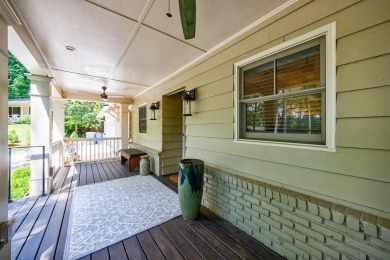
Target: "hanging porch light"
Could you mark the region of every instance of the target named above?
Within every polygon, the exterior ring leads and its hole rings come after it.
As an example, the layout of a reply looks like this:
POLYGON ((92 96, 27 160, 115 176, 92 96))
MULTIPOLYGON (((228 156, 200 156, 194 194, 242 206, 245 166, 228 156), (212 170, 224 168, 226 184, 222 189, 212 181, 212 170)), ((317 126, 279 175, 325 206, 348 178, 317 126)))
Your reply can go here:
POLYGON ((184 91, 183 96, 182 94, 183 106, 183 116, 192 116, 191 105, 191 101, 195 101, 195 89, 188 91, 184 91))
POLYGON ((150 107, 151 113, 150 121, 151 120, 157 120, 155 116, 155 110, 158 110, 159 108, 159 102, 155 102, 157 103, 152 103, 150 107))

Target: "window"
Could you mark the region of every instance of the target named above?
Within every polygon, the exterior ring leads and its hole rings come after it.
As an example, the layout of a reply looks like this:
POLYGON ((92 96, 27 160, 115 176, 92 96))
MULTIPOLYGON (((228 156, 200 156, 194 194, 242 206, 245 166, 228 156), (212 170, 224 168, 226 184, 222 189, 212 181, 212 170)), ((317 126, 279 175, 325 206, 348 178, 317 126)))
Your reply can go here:
POLYGON ((144 105, 139 107, 139 133, 146 133, 147 131, 147 109, 146 105, 144 105))
POLYGON ((19 115, 20 117, 21 113, 21 107, 9 107, 9 116, 15 115, 19 115))
POLYGON ((291 41, 282 44, 276 47, 235 64, 236 90, 237 141, 248 141, 263 144, 295 145, 309 147, 334 148, 334 123, 335 119, 334 112, 335 95, 334 86, 335 60, 332 55, 334 44, 330 44, 334 27, 334 23, 291 41))

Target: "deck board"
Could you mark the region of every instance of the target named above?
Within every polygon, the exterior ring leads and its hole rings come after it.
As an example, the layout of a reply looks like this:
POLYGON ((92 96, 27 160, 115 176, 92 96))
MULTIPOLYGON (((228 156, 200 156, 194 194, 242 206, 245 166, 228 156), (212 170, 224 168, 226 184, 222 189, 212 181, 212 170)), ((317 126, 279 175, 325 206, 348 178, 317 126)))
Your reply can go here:
MULTIPOLYGON (((254 239, 206 209, 202 208, 200 218, 196 221, 186 221, 181 217, 176 218, 93 253, 82 258, 91 260, 106 259, 235 259, 282 259, 281 257, 254 239)), ((128 165, 121 165, 117 159, 68 166, 61 170, 56 177, 53 192, 47 196, 22 198, 9 205, 11 216, 15 215, 16 219, 17 229, 12 239, 11 249, 12 253, 12 259, 63 259, 69 219, 74 189, 78 186, 88 185, 104 181, 133 176, 139 174, 138 166, 134 172, 128 172, 128 165)), ((177 185, 165 177, 156 178, 171 189, 177 192, 177 185)))

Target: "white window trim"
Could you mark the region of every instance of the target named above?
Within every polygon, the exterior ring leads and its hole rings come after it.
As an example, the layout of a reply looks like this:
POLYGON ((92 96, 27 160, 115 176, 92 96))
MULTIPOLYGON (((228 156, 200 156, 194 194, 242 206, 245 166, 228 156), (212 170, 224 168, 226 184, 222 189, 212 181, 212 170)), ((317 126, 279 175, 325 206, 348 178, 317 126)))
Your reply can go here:
POLYGON ((140 114, 139 116, 139 111, 140 107, 146 106, 146 119, 148 118, 147 115, 148 109, 147 102, 143 103, 137 106, 138 112, 138 135, 147 135, 148 133, 148 127, 147 125, 146 132, 147 133, 141 133, 140 131, 139 118, 140 114))
POLYGON ((335 143, 336 121, 336 21, 295 38, 259 53, 234 64, 234 90, 235 88, 234 102, 235 110, 234 108, 235 124, 234 141, 240 143, 262 145, 306 149, 332 152, 336 152, 335 143), (299 45, 325 35, 326 61, 326 115, 326 143, 323 145, 292 143, 269 141, 241 139, 239 139, 240 123, 238 111, 239 109, 239 95, 240 91, 239 80, 239 69, 246 65, 299 45))

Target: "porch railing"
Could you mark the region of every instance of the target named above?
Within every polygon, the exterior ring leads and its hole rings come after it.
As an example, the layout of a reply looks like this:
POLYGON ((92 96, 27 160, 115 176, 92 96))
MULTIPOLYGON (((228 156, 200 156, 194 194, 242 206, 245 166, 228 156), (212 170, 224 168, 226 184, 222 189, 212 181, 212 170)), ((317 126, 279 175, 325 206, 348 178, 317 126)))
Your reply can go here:
POLYGON ((114 138, 84 138, 68 139, 64 139, 64 150, 65 164, 68 165, 74 163, 79 163, 89 161, 101 160, 106 159, 117 158, 119 157, 118 152, 120 148, 121 137, 116 137, 114 138))

